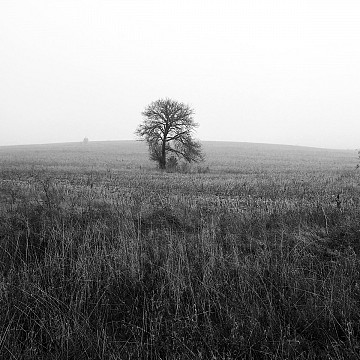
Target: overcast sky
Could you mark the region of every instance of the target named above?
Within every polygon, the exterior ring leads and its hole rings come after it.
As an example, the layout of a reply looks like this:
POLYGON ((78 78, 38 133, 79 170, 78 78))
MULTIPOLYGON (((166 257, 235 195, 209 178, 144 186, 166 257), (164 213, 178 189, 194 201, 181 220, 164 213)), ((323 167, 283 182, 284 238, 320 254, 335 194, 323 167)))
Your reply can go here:
POLYGON ((135 139, 134 130, 141 121, 141 112, 147 104, 160 98, 169 97, 190 105, 195 109, 195 119, 200 125, 196 137, 202 140, 220 140, 273 143, 349 149, 360 147, 360 0, 203 0, 0 0, 0 145, 81 141, 86 135, 90 140, 110 140, 135 139))

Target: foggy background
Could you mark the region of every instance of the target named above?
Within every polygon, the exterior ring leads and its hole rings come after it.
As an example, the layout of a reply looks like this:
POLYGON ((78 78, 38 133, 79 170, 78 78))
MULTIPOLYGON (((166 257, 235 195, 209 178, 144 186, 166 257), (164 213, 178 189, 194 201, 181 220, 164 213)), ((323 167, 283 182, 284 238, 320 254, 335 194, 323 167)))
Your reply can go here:
POLYGON ((202 140, 222 140, 287 144, 334 148, 352 149, 360 146, 360 2, 353 0, 324 1, 316 0, 247 0, 243 1, 187 0, 176 1, 166 0, 0 0, 0 145, 81 141, 86 136, 91 140, 110 140, 135 139, 134 132, 141 119, 141 111, 151 102, 163 97, 169 97, 191 105, 196 111, 195 121, 201 123, 196 136, 202 140))

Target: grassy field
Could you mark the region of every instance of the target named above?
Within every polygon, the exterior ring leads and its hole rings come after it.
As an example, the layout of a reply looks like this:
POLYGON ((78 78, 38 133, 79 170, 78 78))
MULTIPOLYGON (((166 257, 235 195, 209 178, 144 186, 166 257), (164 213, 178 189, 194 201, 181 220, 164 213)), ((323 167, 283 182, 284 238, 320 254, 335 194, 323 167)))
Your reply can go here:
POLYGON ((258 144, 205 142, 206 163, 190 168, 182 167, 178 172, 159 172, 148 159, 147 149, 142 142, 114 142, 4 147, 0 151, 0 359, 358 359, 360 355, 360 179, 356 152, 258 144))

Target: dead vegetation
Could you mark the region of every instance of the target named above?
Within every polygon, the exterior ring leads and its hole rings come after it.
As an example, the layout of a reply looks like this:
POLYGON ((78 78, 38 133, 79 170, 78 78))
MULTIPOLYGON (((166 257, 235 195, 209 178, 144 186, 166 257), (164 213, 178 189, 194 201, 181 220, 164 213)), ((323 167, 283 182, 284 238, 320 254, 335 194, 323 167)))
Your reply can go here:
MULTIPOLYGON (((288 359, 359 359, 360 343, 360 184, 357 171, 350 171, 352 160, 319 171, 316 157, 307 167, 284 173, 276 168, 277 158, 273 158, 272 169, 251 171, 252 163, 244 162, 241 173, 223 172, 223 163, 208 173, 164 173, 123 168, 80 170, 76 172, 54 162, 51 171, 3 162, 0 183, 0 274, 0 352, 4 358, 15 359, 152 359, 209 358, 288 359)), ((284 154, 280 163, 287 161, 284 154)))

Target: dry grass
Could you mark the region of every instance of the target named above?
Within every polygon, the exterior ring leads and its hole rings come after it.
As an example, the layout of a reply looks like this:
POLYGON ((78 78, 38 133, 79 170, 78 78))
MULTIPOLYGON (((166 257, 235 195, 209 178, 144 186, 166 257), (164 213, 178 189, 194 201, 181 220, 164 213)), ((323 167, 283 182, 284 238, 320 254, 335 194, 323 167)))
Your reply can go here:
POLYGON ((262 359, 357 359, 360 355, 360 210, 359 173, 355 170, 356 154, 324 151, 247 146, 225 150, 218 144, 207 144, 209 173, 161 173, 153 170, 148 162, 142 161, 143 149, 133 143, 124 156, 114 144, 91 144, 87 149, 69 145, 67 153, 47 146, 37 153, 27 149, 1 149, 0 208, 0 354, 6 359, 229 359, 235 358, 262 359))

